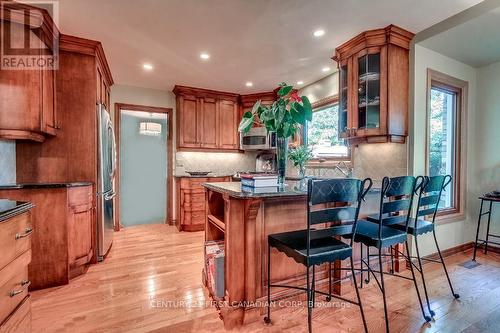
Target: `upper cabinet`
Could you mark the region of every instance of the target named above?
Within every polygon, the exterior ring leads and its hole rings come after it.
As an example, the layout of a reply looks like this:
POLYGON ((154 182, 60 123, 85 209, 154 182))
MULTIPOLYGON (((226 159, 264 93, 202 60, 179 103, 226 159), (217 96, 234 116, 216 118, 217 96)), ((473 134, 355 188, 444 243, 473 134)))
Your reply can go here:
POLYGON ((407 135, 409 72, 409 52, 410 42, 415 34, 390 24, 387 28, 365 31, 337 48, 333 59, 337 62, 339 69, 339 127, 341 134, 350 144, 357 144, 365 142, 395 142, 404 143, 407 135))
POLYGON ((55 136, 59 127, 56 104, 56 85, 57 53, 59 32, 47 11, 21 4, 3 2, 1 8, 1 31, 5 32, 6 36, 3 47, 4 53, 8 53, 12 46, 12 56, 3 55, 0 73, 0 138, 6 139, 44 141, 47 136, 55 136), (24 46, 19 54, 19 44, 24 46))
POLYGON ((214 149, 236 151, 239 149, 239 139, 238 126, 240 118, 239 99, 239 95, 235 94, 181 86, 175 86, 173 91, 176 96, 177 102, 176 116, 177 120, 177 146, 179 150, 202 150, 213 151, 214 149))

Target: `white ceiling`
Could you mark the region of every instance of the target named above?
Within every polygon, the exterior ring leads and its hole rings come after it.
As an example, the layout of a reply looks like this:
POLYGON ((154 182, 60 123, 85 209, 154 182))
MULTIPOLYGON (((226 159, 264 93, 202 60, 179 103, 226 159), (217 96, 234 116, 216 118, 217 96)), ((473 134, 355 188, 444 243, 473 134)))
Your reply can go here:
POLYGON ((476 17, 419 43, 420 45, 457 60, 475 67, 479 67, 491 64, 500 60, 500 7, 476 17))
POLYGON ((170 90, 177 84, 241 93, 269 91, 282 81, 293 83, 301 79, 307 85, 327 75, 320 70, 325 66, 336 67, 331 58, 335 47, 362 31, 385 26, 392 23, 414 32, 418 32, 481 1, 478 0, 307 0, 84 0, 65 0, 59 2, 59 26, 63 33, 102 41, 115 82, 121 84, 166 90, 170 90), (314 39, 311 34, 320 27, 327 32, 322 38, 314 39), (153 64, 154 70, 148 73, 141 68, 144 61, 153 64), (212 56, 208 61, 201 61, 199 54, 205 50, 212 56), (250 88, 245 86, 245 81, 252 81, 254 85, 250 88))

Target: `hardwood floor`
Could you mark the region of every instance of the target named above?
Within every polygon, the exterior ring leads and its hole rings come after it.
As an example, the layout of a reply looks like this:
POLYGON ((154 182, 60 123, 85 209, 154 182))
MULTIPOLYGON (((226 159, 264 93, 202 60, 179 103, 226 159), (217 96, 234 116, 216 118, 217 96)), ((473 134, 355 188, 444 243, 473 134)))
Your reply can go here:
MULTIPOLYGON (((126 228, 115 234, 114 244, 105 262, 91 266, 85 275, 73 279, 69 285, 33 292, 33 332, 176 332, 223 332, 224 328, 214 308, 204 303, 209 299, 201 282, 203 232, 179 233, 174 226, 160 225, 145 225, 126 228)), ((456 289, 461 295, 459 302, 452 299, 442 268, 434 263, 427 264, 425 268, 433 308, 436 312, 435 321, 425 324, 420 312, 412 282, 392 277, 386 279, 392 332, 497 332, 500 325, 500 255, 492 253, 487 256, 480 254, 478 258, 479 266, 469 269, 458 265, 470 260, 473 254, 469 251, 446 258, 448 267, 456 289)), ((358 308, 347 304, 345 308, 317 307, 313 313, 313 332, 362 332, 362 326, 358 308)), ((302 307, 288 307, 272 311, 273 325, 266 326, 261 320, 241 328, 240 332, 307 332, 307 311, 302 307)), ((383 310, 381 296, 373 281, 369 286, 362 289, 361 293, 370 332, 380 332, 384 331, 383 310)), ((345 297, 355 297, 352 289, 347 285, 345 297)), ((344 306, 338 302, 333 306, 344 306)))

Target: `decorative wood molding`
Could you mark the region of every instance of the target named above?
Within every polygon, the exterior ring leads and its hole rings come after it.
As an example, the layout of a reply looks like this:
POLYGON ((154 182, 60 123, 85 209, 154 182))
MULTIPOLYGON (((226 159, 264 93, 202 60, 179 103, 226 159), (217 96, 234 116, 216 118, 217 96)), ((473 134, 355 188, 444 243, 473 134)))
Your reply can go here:
POLYGON ((327 96, 327 97, 320 99, 313 103, 312 104, 312 108, 314 109, 326 106, 327 105, 334 104, 339 102, 339 95, 337 94, 335 95, 327 96))
POLYGON ((390 25, 384 28, 365 31, 336 48, 335 53, 332 59, 337 62, 341 62, 353 55, 363 50, 372 47, 379 47, 388 44, 396 45, 409 51, 411 41, 414 36, 413 33, 394 25, 390 25))
POLYGON ((251 107, 259 100, 272 103, 273 102, 277 99, 277 95, 276 91, 272 91, 270 92, 266 92, 250 94, 242 95, 240 97, 242 107, 251 107))
POLYGON ((28 131, 18 130, 4 130, 0 129, 0 138, 10 140, 29 140, 39 142, 43 142, 46 140, 45 139, 44 135, 28 131))
POLYGON ((60 42, 59 46, 61 51, 73 52, 92 56, 96 57, 101 65, 106 81, 109 86, 113 85, 114 83, 110 69, 106 59, 102 44, 98 41, 91 40, 74 36, 67 35, 61 34, 60 38, 60 42))
POLYGON ((179 85, 175 85, 172 91, 176 96, 183 95, 189 95, 199 97, 215 98, 219 98, 233 101, 238 102, 240 95, 235 93, 218 91, 208 89, 191 87, 179 85))

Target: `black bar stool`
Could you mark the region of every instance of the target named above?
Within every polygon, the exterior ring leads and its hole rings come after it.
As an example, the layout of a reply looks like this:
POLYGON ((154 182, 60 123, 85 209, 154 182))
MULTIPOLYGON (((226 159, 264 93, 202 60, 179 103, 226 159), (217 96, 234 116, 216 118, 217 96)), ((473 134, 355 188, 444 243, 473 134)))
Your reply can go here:
MULTIPOLYGON (((421 275, 426 301, 427 307, 431 316, 435 317, 435 312, 431 309, 427 290, 423 267, 422 260, 434 262, 442 264, 452 294, 456 299, 460 298, 459 294, 455 293, 441 252, 437 240, 435 229, 435 219, 438 209, 439 203, 441 199, 443 190, 451 182, 452 178, 450 175, 442 176, 424 177, 424 181, 416 190, 418 198, 416 213, 416 218, 411 218, 408 225, 407 232, 414 237, 417 256, 411 256, 412 259, 417 259, 418 263, 418 268, 411 260, 411 263, 421 275), (418 240, 418 236, 432 231, 436 248, 440 259, 436 260, 429 258, 421 257, 419 249, 418 240), (426 216, 433 216, 429 221, 425 219, 426 216)), ((404 224, 397 224, 390 226, 401 230, 405 230, 404 224)))
MULTIPOLYGON (((368 247, 367 262, 362 257, 361 266, 361 271, 365 272, 364 265, 367 267, 368 275, 372 274, 376 281, 383 295, 384 311, 386 327, 386 331, 389 332, 389 327, 388 314, 384 281, 384 276, 382 260, 382 256, 390 256, 393 254, 382 254, 383 249, 393 249, 393 246, 400 243, 405 243, 407 253, 409 253, 409 248, 407 238, 408 223, 410 219, 415 189, 425 181, 423 177, 402 176, 393 178, 384 177, 382 184, 379 213, 368 217, 367 220, 359 220, 355 237, 355 241, 363 244, 368 247), (373 270, 370 265, 370 247, 374 247, 378 249, 379 271, 373 270), (402 230, 390 227, 396 224, 403 224, 405 228, 402 230), (380 281, 376 277, 375 273, 379 273, 380 281)), ((392 275, 413 281, 417 294, 423 316, 427 322, 432 319, 425 313, 416 280, 413 265, 409 265, 412 274, 412 278, 396 274, 391 270, 392 275)), ((408 258, 405 254, 400 252, 403 257, 408 258)))
POLYGON ((481 200, 480 210, 477 224, 477 228, 474 247, 473 257, 472 261, 476 261, 476 253, 478 245, 479 240, 484 247, 484 254, 487 254, 488 246, 488 242, 496 245, 500 245, 500 243, 495 241, 490 241, 489 238, 490 237, 500 238, 500 235, 490 234, 490 223, 493 204, 495 202, 500 202, 500 197, 495 197, 484 195, 478 198, 481 200), (486 232, 485 239, 479 239, 479 235, 481 220, 484 215, 488 215, 486 232), (489 208, 487 212, 483 212, 483 205, 484 201, 489 202, 489 208))
POLYGON ((357 228, 357 221, 361 202, 372 185, 372 180, 368 178, 363 181, 356 179, 336 179, 318 180, 308 179, 307 229, 268 235, 267 280, 267 315, 264 319, 265 323, 271 323, 270 310, 271 299, 270 293, 271 287, 288 288, 306 291, 307 295, 308 319, 308 330, 312 333, 312 312, 316 292, 329 298, 333 297, 359 306, 365 331, 367 332, 366 322, 355 276, 352 254, 352 244, 357 228), (336 295, 326 293, 315 290, 315 266, 349 258, 350 258, 350 268, 357 296, 357 301, 350 300, 336 295), (300 264, 306 266, 306 287, 301 287, 271 284, 271 248, 275 248, 300 264), (325 204, 329 204, 341 203, 347 205, 342 207, 324 208, 325 204), (342 242, 338 236, 352 236, 349 244, 342 242), (319 229, 320 225, 329 222, 341 222, 341 224, 331 225, 319 229), (310 277, 310 271, 312 267, 312 283, 310 277), (322 205, 320 209, 316 207, 322 205))

